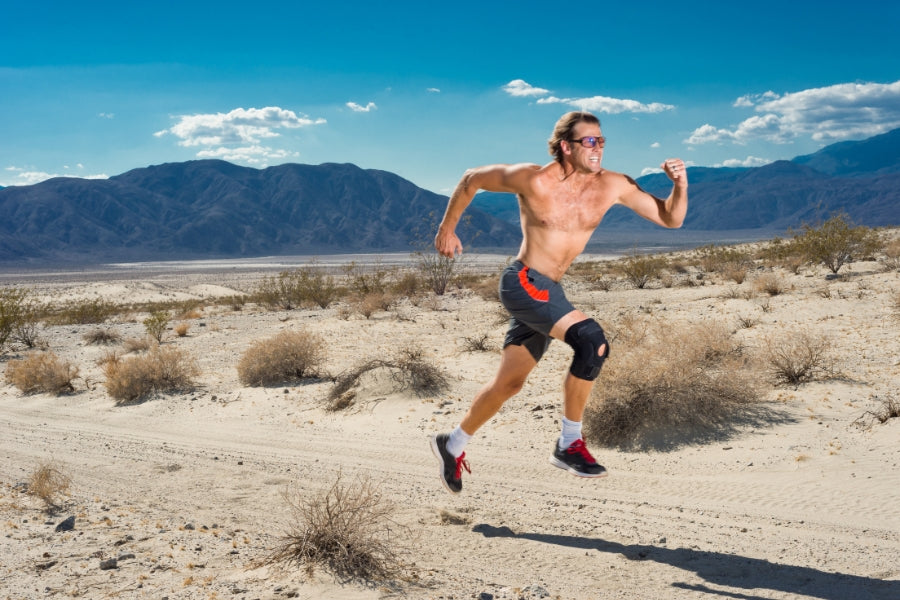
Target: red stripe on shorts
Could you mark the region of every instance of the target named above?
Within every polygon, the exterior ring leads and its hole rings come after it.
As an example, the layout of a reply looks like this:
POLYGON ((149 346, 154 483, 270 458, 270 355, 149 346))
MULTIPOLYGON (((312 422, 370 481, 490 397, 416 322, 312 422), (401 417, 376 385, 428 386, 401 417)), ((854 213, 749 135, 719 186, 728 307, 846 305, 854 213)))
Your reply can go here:
POLYGON ((531 298, 538 301, 545 302, 549 301, 549 290, 539 290, 528 280, 527 273, 530 267, 524 266, 523 267, 518 274, 520 282, 524 290, 528 293, 531 298))

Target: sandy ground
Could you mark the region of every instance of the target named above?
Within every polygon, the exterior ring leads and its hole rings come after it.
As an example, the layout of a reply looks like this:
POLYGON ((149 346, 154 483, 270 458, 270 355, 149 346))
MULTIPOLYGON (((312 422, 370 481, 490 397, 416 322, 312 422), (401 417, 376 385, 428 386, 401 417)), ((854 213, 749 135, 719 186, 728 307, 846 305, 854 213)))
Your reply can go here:
MULTIPOLYGON (((75 394, 26 396, 5 382, 0 383, 0 598, 298 598, 573 599, 763 598, 900 599, 900 418, 863 428, 854 422, 900 388, 900 323, 896 306, 900 277, 875 263, 854 263, 847 278, 828 280, 823 270, 784 276, 788 291, 771 299, 728 297, 733 283, 637 290, 620 284, 605 292, 573 280, 567 283, 571 300, 605 324, 637 314, 652 320, 725 321, 752 348, 768 335, 802 325, 833 337, 841 377, 795 387, 770 387, 765 399, 781 418, 698 443, 637 452, 595 447, 593 452, 612 473, 604 480, 581 480, 551 466, 547 460, 559 428, 560 383, 571 356, 565 344, 555 343, 524 388, 473 440, 467 450, 472 470, 461 496, 450 496, 441 486, 427 437, 457 424, 475 391, 496 369, 504 326, 498 319, 498 304, 464 290, 447 295, 434 304, 406 305, 365 318, 340 309, 279 311, 207 305, 182 339, 169 332, 164 341, 195 355, 202 371, 196 390, 118 408, 107 393, 97 359, 110 348, 86 344, 83 337, 93 325, 54 326, 40 332, 53 351, 80 368, 75 394), (408 527, 418 581, 397 587, 339 582, 320 570, 310 578, 302 568, 253 568, 254 561, 273 551, 294 521, 283 493, 311 494, 333 483, 339 471, 345 480, 367 474, 399 509, 397 519, 408 527), (351 410, 332 414, 322 409, 329 381, 253 389, 240 384, 235 366, 250 343, 301 327, 327 335, 331 374, 415 344, 450 377, 451 390, 442 396, 422 398, 392 389, 384 379, 366 379, 351 410), (40 501, 26 494, 24 483, 40 463, 50 461, 71 477, 71 491, 61 510, 47 515, 40 501), (489 333, 493 351, 467 352, 464 338, 489 333), (57 524, 74 515, 73 530, 56 532, 57 524), (756 320, 752 328, 738 328, 739 318, 756 320)), ((27 286, 47 300, 99 297, 125 302, 225 296, 252 288, 264 269, 189 269, 157 267, 9 276, 1 284, 27 286)), ((118 316, 110 325, 125 338, 143 335, 142 314, 118 316)), ((0 363, 0 370, 25 353, 12 351, 0 363)))

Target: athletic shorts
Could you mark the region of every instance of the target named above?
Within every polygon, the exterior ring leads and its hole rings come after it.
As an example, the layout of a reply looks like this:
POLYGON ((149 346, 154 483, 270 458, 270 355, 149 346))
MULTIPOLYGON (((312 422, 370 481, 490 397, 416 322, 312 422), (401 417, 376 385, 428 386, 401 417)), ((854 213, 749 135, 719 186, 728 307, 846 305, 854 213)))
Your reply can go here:
POLYGON ((517 260, 505 269, 500 278, 499 293, 502 304, 510 314, 510 324, 504 343, 504 348, 510 344, 523 346, 527 348, 534 359, 538 362, 551 342, 550 332, 554 324, 567 314, 575 309, 566 297, 562 287, 559 283, 526 266, 522 262, 517 260))

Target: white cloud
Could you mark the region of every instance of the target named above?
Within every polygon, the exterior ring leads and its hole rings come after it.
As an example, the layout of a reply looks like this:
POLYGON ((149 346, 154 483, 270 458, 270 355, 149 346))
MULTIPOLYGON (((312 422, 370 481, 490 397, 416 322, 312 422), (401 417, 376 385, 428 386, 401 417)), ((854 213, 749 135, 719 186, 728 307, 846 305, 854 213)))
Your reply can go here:
POLYGON ((660 147, 660 143, 658 142, 654 142, 649 146, 652 148, 658 148, 660 147))
POLYGON ((808 136, 815 141, 830 142, 844 139, 868 137, 900 127, 900 80, 889 84, 869 83, 845 83, 780 95, 770 91, 756 95, 745 95, 735 101, 734 106, 740 108, 753 108, 758 114, 744 120, 732 129, 719 128, 706 124, 695 130, 685 142, 690 144, 729 141, 742 144, 754 139, 761 139, 777 143, 787 143, 801 136, 808 136))
POLYGON ((369 112, 372 110, 377 110, 377 105, 373 102, 369 102, 364 106, 351 101, 346 103, 346 106, 350 108, 353 112, 369 112))
POLYGON ((268 160, 280 160, 297 157, 299 153, 279 149, 275 149, 263 146, 255 145, 251 146, 233 148, 221 147, 213 149, 198 151, 197 158, 212 158, 259 165, 266 165, 268 160))
POLYGON ((98 114, 99 117, 108 119, 112 119, 116 116, 115 115, 114 113, 110 113, 102 112, 98 114))
POLYGON ((427 92, 434 93, 441 93, 441 90, 438 88, 434 87, 430 87, 426 89, 427 92))
POLYGON ((516 97, 542 96, 549 93, 549 90, 541 88, 535 87, 521 79, 514 79, 501 88, 510 95, 516 97))
POLYGON ((675 106, 656 102, 647 104, 629 99, 620 99, 602 96, 596 96, 585 98, 558 98, 552 96, 536 100, 538 104, 552 104, 557 103, 566 104, 578 109, 609 114, 616 114, 625 112, 636 113, 656 113, 674 109, 675 106))
POLYGON ((156 138, 170 134, 179 139, 178 145, 185 147, 206 147, 196 154, 202 158, 231 156, 230 160, 239 160, 245 162, 258 163, 264 160, 281 157, 278 153, 285 152, 284 156, 293 156, 297 154, 270 148, 258 144, 263 139, 280 137, 279 129, 294 129, 327 123, 325 119, 312 119, 305 115, 298 115, 293 111, 277 107, 266 107, 262 108, 238 108, 226 113, 214 113, 178 116, 178 122, 170 128, 155 133, 156 138))
POLYGON ((773 162, 772 160, 748 155, 745 159, 726 159, 721 163, 713 165, 713 167, 759 167, 773 162))
POLYGON ((85 179, 108 179, 108 175, 102 174, 83 175, 83 176, 68 174, 57 174, 34 170, 28 170, 24 168, 10 166, 5 168, 5 170, 15 174, 14 178, 0 181, 0 185, 5 187, 12 186, 19 186, 32 185, 50 179, 58 177, 75 177, 85 179))

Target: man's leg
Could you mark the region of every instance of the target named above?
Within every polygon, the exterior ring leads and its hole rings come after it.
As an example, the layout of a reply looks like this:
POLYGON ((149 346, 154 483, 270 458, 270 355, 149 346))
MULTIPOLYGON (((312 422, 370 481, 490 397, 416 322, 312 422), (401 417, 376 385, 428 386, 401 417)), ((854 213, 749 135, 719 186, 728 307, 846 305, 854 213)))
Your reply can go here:
POLYGON ((521 389, 528 375, 537 363, 527 348, 519 345, 511 344, 505 347, 502 353, 500 366, 493 379, 477 393, 469 409, 458 427, 450 434, 439 434, 431 437, 431 447, 440 464, 439 473, 444 487, 450 492, 455 494, 460 492, 462 488, 461 475, 462 469, 469 470, 465 457, 464 447, 473 434, 492 417, 497 413, 504 403, 521 389))
MULTIPOLYGON (((561 436, 554 449, 551 463, 576 475, 583 477, 604 477, 607 473, 605 468, 596 463, 584 444, 581 433, 582 422, 585 408, 593 386, 593 381, 578 377, 569 372, 566 376, 563 388, 564 400, 561 436)), ((555 324, 551 332, 552 336, 564 340, 570 327, 589 318, 582 311, 574 310, 566 315, 555 324)), ((597 346, 597 356, 602 357, 607 353, 606 343, 597 346)))

